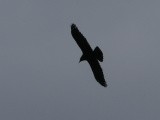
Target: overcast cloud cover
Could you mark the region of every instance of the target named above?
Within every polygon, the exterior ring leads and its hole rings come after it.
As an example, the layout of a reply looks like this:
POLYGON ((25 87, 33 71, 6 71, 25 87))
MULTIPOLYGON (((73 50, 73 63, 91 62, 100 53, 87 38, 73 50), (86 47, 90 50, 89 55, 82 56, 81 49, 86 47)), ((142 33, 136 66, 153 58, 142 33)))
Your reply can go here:
POLYGON ((89 2, 84 0, 79 1, 73 0, 0 0, 0 120, 160 120, 160 114, 160 54, 160 0, 93 0, 89 2), (78 46, 70 34, 70 27, 71 23, 75 23, 83 34, 86 37, 92 48, 99 46, 103 52, 105 61, 101 64, 108 86, 107 88, 102 87, 96 82, 90 67, 87 62, 78 63, 82 53, 78 46))

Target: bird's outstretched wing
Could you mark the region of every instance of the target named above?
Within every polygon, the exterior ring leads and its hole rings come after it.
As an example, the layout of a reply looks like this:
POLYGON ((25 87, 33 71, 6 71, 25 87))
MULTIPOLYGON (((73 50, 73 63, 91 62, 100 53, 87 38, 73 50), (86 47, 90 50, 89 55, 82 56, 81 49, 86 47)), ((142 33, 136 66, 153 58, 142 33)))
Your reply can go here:
POLYGON ((90 65, 90 66, 92 70, 96 80, 98 81, 96 82, 99 82, 102 86, 107 87, 106 81, 105 81, 102 69, 99 63, 96 59, 91 59, 93 60, 87 60, 90 65))
POLYGON ((86 39, 78 29, 75 24, 72 24, 71 27, 71 33, 73 37, 77 43, 78 45, 81 49, 83 53, 90 52, 92 52, 92 49, 86 39))

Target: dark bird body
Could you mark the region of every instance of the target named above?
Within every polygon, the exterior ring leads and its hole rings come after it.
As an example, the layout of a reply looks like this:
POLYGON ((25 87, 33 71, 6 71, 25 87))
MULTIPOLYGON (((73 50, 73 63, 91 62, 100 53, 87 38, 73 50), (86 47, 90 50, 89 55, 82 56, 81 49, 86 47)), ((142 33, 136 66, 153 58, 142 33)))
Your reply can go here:
POLYGON ((75 24, 72 24, 71 27, 71 33, 76 42, 81 49, 83 53, 80 59, 80 62, 84 60, 88 61, 89 65, 90 65, 93 72, 95 78, 102 86, 107 87, 107 85, 105 81, 102 69, 98 61, 98 60, 102 62, 103 60, 103 54, 101 50, 100 51, 99 47, 97 47, 93 50, 95 51, 93 51, 86 39, 78 29, 75 24))

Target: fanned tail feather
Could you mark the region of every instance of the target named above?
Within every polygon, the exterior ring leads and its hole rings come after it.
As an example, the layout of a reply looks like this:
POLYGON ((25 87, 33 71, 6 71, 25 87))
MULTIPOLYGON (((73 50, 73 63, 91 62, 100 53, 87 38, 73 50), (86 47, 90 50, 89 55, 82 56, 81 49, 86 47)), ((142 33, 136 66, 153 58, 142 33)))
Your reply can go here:
POLYGON ((99 47, 97 46, 94 50, 94 54, 99 61, 102 62, 103 60, 103 54, 99 47))

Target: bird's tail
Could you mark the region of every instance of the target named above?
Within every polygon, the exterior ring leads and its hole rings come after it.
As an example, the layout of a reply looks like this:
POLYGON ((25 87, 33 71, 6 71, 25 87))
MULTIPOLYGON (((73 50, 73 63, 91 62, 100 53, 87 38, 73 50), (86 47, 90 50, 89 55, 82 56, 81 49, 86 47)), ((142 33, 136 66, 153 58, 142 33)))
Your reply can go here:
POLYGON ((102 62, 103 60, 103 54, 99 47, 97 46, 94 50, 94 54, 99 61, 102 62))

